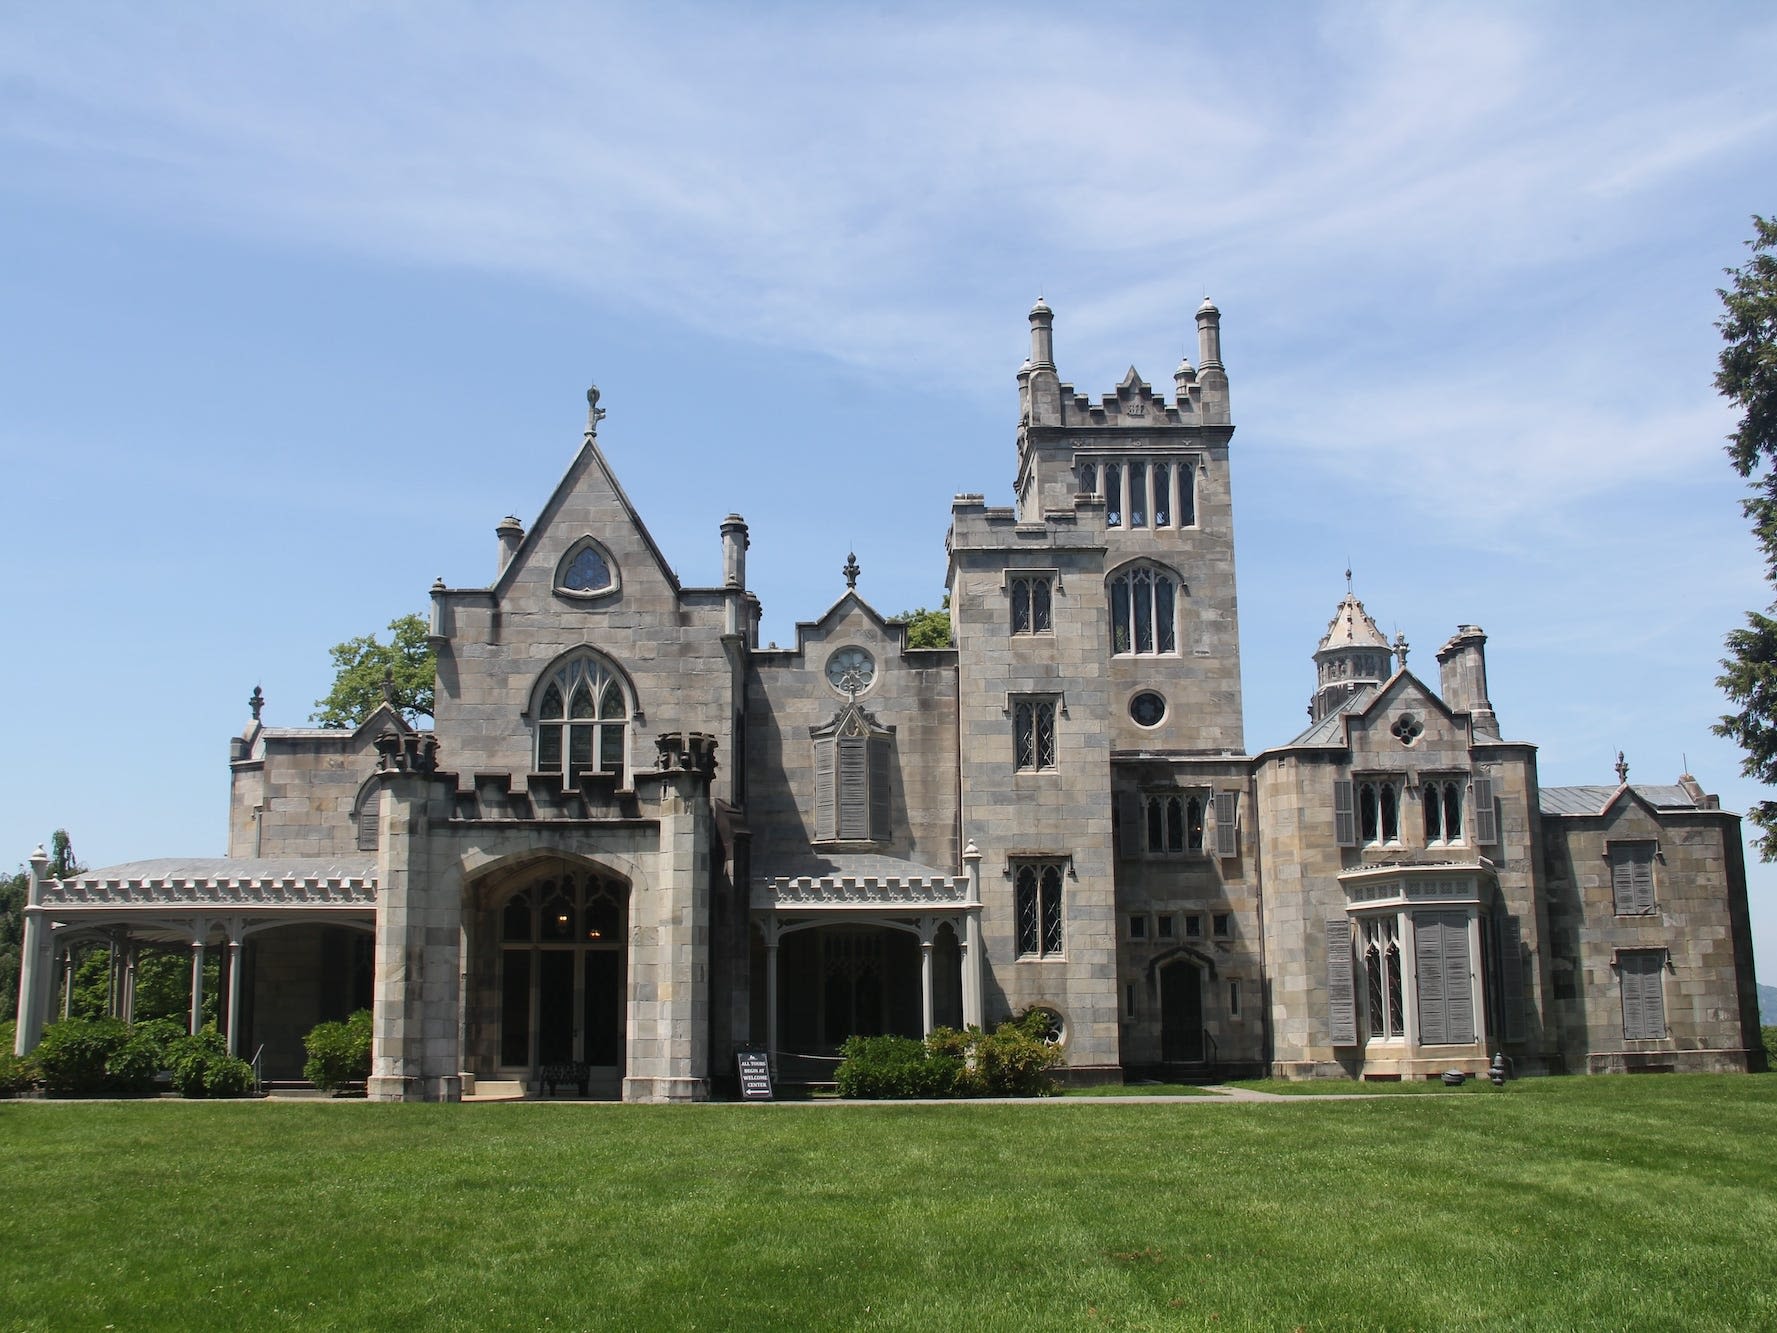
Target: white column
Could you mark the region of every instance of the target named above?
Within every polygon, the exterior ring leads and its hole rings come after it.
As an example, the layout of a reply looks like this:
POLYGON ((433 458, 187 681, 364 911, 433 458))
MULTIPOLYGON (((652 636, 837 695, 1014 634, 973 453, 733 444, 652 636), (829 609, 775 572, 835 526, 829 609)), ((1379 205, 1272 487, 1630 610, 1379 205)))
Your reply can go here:
POLYGON ((934 968, 932 932, 934 927, 930 918, 923 918, 920 925, 922 1023, 922 1036, 930 1034, 934 1027, 934 1003, 933 990, 934 968))
POLYGON ((31 857, 21 952, 20 984, 14 1053, 23 1056, 36 1047, 46 1024, 53 994, 53 943, 50 937, 50 927, 41 907, 41 887, 46 877, 48 856, 40 845, 31 857))
POLYGON ((107 1007, 107 1016, 120 1018, 122 1010, 122 996, 121 953, 116 935, 112 934, 108 940, 107 1007))
POLYGON ((193 1034, 198 1033, 202 1026, 202 1011, 204 980, 204 942, 200 939, 192 942, 191 999, 189 1022, 189 1031, 193 1034))
POLYGON ((61 966, 64 980, 61 1011, 61 1018, 71 1017, 72 986, 74 977, 74 957, 71 949, 63 949, 61 957, 61 966))
POLYGON ((126 938, 123 950, 123 974, 122 997, 120 1016, 126 1023, 134 1023, 134 1005, 138 959, 138 947, 134 941, 126 938))
POLYGON ((232 937, 228 940, 224 964, 227 970, 226 993, 226 1029, 227 1049, 231 1055, 239 1056, 241 1036, 239 1018, 241 982, 240 971, 241 941, 232 937))
POLYGON ((768 918, 765 923, 766 975, 766 1043, 769 1067, 775 1078, 777 1074, 779 1033, 778 1028, 778 933, 776 920, 768 918))
POLYGON ((961 949, 964 1027, 984 1025, 983 1004, 984 981, 980 921, 981 900, 980 891, 980 863, 982 854, 971 839, 963 852, 967 882, 961 949))

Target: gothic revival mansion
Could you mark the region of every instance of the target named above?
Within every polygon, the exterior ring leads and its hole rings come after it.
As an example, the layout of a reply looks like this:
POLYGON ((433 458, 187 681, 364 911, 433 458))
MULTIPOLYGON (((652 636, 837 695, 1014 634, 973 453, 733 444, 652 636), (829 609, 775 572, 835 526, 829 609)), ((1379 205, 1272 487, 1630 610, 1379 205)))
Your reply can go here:
POLYGON ((136 950, 172 945, 221 959, 221 1023, 238 1053, 262 1052, 266 1077, 296 1076, 308 1027, 366 1004, 374 1008, 373 1099, 455 1100, 478 1081, 539 1086, 547 1072, 575 1070, 597 1094, 639 1101, 698 1100, 731 1088, 737 1049, 766 1048, 781 1080, 827 1080, 847 1035, 978 1024, 1045 1009, 1077 1082, 1195 1073, 1395 1079, 1483 1069, 1502 1052, 1520 1073, 1761 1068, 1740 823, 1686 775, 1674 784, 1541 788, 1534 746, 1508 737, 1490 706, 1482 631, 1459 625, 1424 675, 1348 594, 1318 644, 1308 729, 1255 755, 1244 740, 1230 483, 1232 423, 1216 307, 1197 310, 1198 364, 1178 367, 1169 399, 1134 374, 1096 400, 1058 378, 1048 306, 1031 310, 1031 356, 1019 372, 1016 504, 958 494, 947 545, 952 647, 920 648, 848 585, 787 647, 761 647, 742 518, 721 521, 721 586, 683 587, 616 480, 599 446, 596 390, 582 449, 531 525, 500 523, 498 568, 487 587, 432 587, 430 632, 439 659, 434 730, 414 731, 386 706, 353 731, 278 727, 254 715, 233 745, 227 858, 136 862, 53 882, 39 853, 28 900, 18 1043, 27 1050, 57 1012, 69 950, 110 942, 116 1010, 128 1014, 136 950))

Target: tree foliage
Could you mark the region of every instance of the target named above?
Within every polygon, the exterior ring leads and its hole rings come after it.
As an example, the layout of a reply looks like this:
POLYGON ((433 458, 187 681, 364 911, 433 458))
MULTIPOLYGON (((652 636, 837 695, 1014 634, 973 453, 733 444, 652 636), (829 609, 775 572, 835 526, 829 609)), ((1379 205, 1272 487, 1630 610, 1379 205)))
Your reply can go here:
POLYGON ((950 597, 947 592, 938 610, 918 609, 902 613, 892 618, 907 623, 907 648, 945 648, 953 646, 951 624, 949 612, 950 597))
POLYGON ((418 614, 409 614, 389 622, 390 642, 385 645, 374 635, 361 636, 336 645, 329 651, 335 670, 334 685, 326 697, 318 701, 310 720, 331 728, 349 728, 361 723, 385 701, 385 678, 393 691, 393 704, 410 724, 433 714, 437 660, 428 640, 428 623, 418 614))
MULTIPOLYGON (((1725 312, 1717 326, 1725 339, 1714 386, 1741 412, 1739 426, 1729 437, 1728 452, 1735 470, 1752 484, 1742 506, 1764 555, 1767 580, 1777 584, 1777 220, 1754 215, 1750 258, 1740 268, 1727 270, 1731 286, 1718 290, 1725 312)), ((1777 604, 1763 612, 1748 612, 1746 627, 1729 632, 1719 685, 1739 711, 1722 716, 1715 733, 1733 740, 1746 752, 1741 771, 1769 786, 1777 784, 1777 604)), ((1757 801, 1746 817, 1765 834, 1757 844, 1765 860, 1777 859, 1777 800, 1757 801)))

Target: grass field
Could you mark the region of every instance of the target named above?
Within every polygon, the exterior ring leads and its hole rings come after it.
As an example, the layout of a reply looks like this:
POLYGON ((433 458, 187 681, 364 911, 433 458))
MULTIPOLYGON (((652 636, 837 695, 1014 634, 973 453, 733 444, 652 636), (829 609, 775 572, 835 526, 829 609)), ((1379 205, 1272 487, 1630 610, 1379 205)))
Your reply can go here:
POLYGON ((970 1106, 744 1105, 668 1108, 598 1105, 0 1104, 0 1328, 868 1327, 961 1329, 1118 1328, 1774 1327, 1777 1314, 1777 1076, 1530 1080, 1485 1094, 1243 1104, 1189 1097, 1167 1104, 970 1106))

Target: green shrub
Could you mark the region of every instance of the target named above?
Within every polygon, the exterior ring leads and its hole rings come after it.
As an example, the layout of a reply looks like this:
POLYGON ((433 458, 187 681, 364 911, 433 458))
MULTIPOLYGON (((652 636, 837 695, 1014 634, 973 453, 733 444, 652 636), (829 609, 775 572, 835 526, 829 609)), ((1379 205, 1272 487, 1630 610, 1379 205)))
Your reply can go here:
POLYGON ((114 1091, 113 1082, 107 1071, 108 1062, 128 1041, 131 1032, 126 1024, 115 1018, 69 1018, 50 1024, 33 1054, 46 1089, 54 1096, 97 1096, 114 1091))
POLYGON ((38 1079, 38 1070, 33 1057, 18 1057, 13 1052, 15 1037, 15 1025, 9 1022, 0 1025, 0 1098, 16 1097, 30 1090, 38 1079))
POLYGON ((174 1089, 187 1098, 244 1096, 253 1090, 252 1068, 248 1063, 229 1054, 225 1038, 211 1024, 194 1035, 181 1037, 169 1044, 166 1052, 174 1089))
POLYGON ((1761 1033, 1769 1070, 1777 1072, 1777 1025, 1761 1027, 1761 1033))
POLYGON ((1050 1071, 1064 1059, 1060 1048, 1052 1042, 1053 1017, 1042 1011, 1004 1022, 990 1035, 974 1027, 964 1031, 937 1028, 922 1042, 907 1037, 851 1037, 841 1047, 842 1062, 835 1076, 839 1095, 850 1098, 1045 1096, 1056 1090, 1050 1071))
POLYGON ((303 1040, 309 1057, 303 1069, 304 1077, 321 1090, 336 1090, 348 1084, 365 1082, 370 1076, 372 1031, 372 1016, 369 1010, 357 1010, 344 1022, 319 1023, 303 1040))

